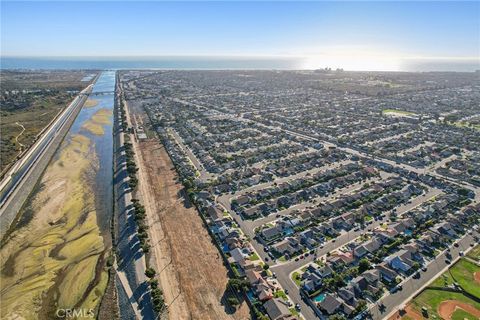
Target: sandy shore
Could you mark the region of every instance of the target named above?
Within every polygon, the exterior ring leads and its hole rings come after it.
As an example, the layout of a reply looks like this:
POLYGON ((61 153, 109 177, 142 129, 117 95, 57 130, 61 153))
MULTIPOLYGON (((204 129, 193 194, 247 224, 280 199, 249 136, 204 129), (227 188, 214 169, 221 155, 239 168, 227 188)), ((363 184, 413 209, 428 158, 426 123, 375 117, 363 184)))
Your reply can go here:
POLYGON ((108 109, 99 109, 91 118, 91 119, 85 122, 82 127, 83 128, 96 135, 102 135, 105 133, 104 126, 112 123, 111 122, 110 118, 112 113, 112 111, 108 109))
POLYGON ((99 102, 98 101, 98 100, 93 99, 89 99, 85 102, 84 107, 84 108, 88 108, 97 106, 99 102))

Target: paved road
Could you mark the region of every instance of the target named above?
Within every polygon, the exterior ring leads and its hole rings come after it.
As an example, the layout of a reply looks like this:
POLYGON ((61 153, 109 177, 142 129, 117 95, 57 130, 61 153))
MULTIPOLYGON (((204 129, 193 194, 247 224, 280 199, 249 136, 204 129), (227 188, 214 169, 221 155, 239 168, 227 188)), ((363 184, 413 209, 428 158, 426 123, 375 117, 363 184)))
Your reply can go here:
MULTIPOLYGON (((313 311, 302 299, 298 288, 291 278, 291 274, 295 271, 303 267, 312 262, 315 258, 315 256, 320 257, 324 256, 329 252, 331 252, 341 247, 376 227, 390 218, 391 211, 388 212, 386 212, 386 218, 382 221, 374 221, 364 229, 357 231, 353 229, 347 232, 343 232, 340 236, 330 241, 326 242, 322 248, 316 248, 315 255, 310 255, 306 258, 272 266, 271 270, 276 272, 279 281, 285 289, 288 289, 290 297, 294 303, 299 303, 302 309, 302 313, 306 319, 313 319, 316 317, 313 311)), ((433 197, 443 193, 437 189, 432 189, 424 195, 415 198, 411 203, 399 206, 396 213, 400 216, 425 202, 433 197)))
MULTIPOLYGON (((427 168, 423 169, 404 164, 398 164, 394 161, 378 157, 374 157, 367 153, 349 148, 339 146, 333 143, 310 136, 305 134, 280 127, 275 127, 253 120, 244 118, 242 113, 240 118, 224 112, 220 112, 230 117, 241 121, 254 122, 261 126, 272 129, 279 129, 289 134, 309 140, 322 143, 326 147, 334 147, 347 153, 353 155, 366 158, 373 158, 396 167, 420 174, 430 174, 440 178, 474 190, 476 194, 476 201, 480 201, 480 188, 475 188, 460 182, 456 182, 439 175, 435 172, 427 168)), ((314 257, 312 255, 299 261, 290 261, 286 263, 273 265, 271 269, 276 272, 279 281, 283 287, 289 291, 289 296, 294 303, 299 303, 302 309, 302 315, 307 319, 314 319, 316 317, 312 309, 301 299, 299 291, 295 284, 289 276, 292 272, 313 261, 314 257)), ((344 233, 335 239, 325 244, 324 248, 317 248, 316 255, 321 256, 346 244, 365 232, 365 230, 355 231, 351 231, 344 233)), ((248 222, 241 219, 230 207, 229 201, 224 201, 227 199, 221 198, 220 202, 232 215, 245 233, 252 237, 252 244, 260 254, 263 261, 267 255, 262 251, 263 246, 253 239, 253 230, 248 222)), ((416 199, 412 203, 400 207, 397 211, 399 215, 407 211, 420 204, 426 200, 421 201, 416 199)), ((194 106, 201 109, 205 108, 204 106, 179 99, 173 99, 176 101, 185 104, 194 106)), ((398 299, 395 294, 393 299, 389 296, 384 298, 387 303, 392 299, 392 305, 398 305, 398 299)), ((434 189, 427 194, 426 198, 434 193, 438 194, 442 192, 438 189, 434 189)), ((373 228, 379 225, 382 221, 375 221, 367 228, 373 228)), ((432 277, 437 273, 433 272, 424 276, 424 279, 432 277)), ((396 295, 398 295, 409 290, 404 290, 396 295)), ((388 218, 390 213, 386 213, 388 218)), ((411 285, 408 281, 406 284, 411 285)))
MULTIPOLYGON (((126 169, 126 155, 123 147, 124 143, 124 135, 119 120, 117 105, 114 111, 114 139, 115 165, 114 169, 115 211, 117 226, 116 249, 119 257, 118 266, 116 270, 130 302, 138 319, 154 319, 155 317, 145 273, 146 267, 146 258, 144 253, 140 249, 140 242, 136 232, 136 224, 133 215, 132 193, 128 186, 129 178, 126 169)), ((130 114, 126 112, 127 123, 131 127, 130 114)), ((131 135, 132 145, 136 148, 134 135, 131 135)), ((117 83, 117 96, 119 89, 117 83)))
POLYGON ((320 167, 316 167, 309 170, 302 171, 298 173, 289 176, 283 177, 279 177, 273 174, 273 180, 268 182, 262 183, 249 187, 240 190, 231 196, 231 198, 237 198, 242 195, 271 187, 275 184, 279 184, 302 178, 308 175, 314 175, 320 172, 324 172, 330 170, 335 169, 341 166, 344 166, 348 164, 353 163, 351 160, 342 160, 337 162, 324 165, 320 167))
POLYGON ((129 302, 134 312, 137 319, 142 319, 142 318, 139 306, 136 300, 133 298, 134 296, 133 292, 130 286, 127 278, 124 272, 119 270, 119 269, 116 262, 115 262, 113 267, 118 276, 118 280, 119 279, 121 284, 124 289, 127 296, 129 300, 129 302))
POLYGON ((172 133, 177 143, 187 156, 192 164, 200 174, 199 179, 204 182, 208 181, 209 179, 213 177, 213 175, 208 172, 204 167, 203 165, 194 154, 190 149, 188 146, 186 146, 183 140, 174 129, 173 131, 173 129, 169 132, 172 133))
POLYGON ((472 235, 480 236, 479 232, 473 232, 473 235, 467 234, 458 241, 459 245, 458 248, 452 245, 450 248, 450 253, 452 257, 452 264, 446 264, 446 258, 447 250, 444 251, 433 260, 427 264, 427 271, 425 272, 420 271, 420 277, 417 279, 410 277, 404 280, 401 284, 403 289, 392 294, 388 294, 381 298, 370 309, 373 319, 385 319, 390 317, 412 299, 417 294, 420 292, 441 274, 447 270, 451 266, 460 258, 459 254, 460 250, 466 253, 472 248, 469 244, 476 243, 472 235), (386 308, 381 311, 379 306, 383 304, 386 308))

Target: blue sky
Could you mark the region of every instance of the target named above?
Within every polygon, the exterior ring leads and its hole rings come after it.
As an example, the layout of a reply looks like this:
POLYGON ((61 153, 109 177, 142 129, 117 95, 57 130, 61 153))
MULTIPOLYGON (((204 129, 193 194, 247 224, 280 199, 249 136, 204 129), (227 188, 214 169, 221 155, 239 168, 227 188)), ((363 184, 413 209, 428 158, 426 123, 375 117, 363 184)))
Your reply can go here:
POLYGON ((2 1, 1 20, 2 56, 148 56, 165 55, 266 56, 337 57, 349 53, 355 56, 377 57, 388 60, 388 57, 452 58, 457 59, 480 57, 480 2, 366 2, 362 1, 348 2, 188 2, 81 2, 2 1))

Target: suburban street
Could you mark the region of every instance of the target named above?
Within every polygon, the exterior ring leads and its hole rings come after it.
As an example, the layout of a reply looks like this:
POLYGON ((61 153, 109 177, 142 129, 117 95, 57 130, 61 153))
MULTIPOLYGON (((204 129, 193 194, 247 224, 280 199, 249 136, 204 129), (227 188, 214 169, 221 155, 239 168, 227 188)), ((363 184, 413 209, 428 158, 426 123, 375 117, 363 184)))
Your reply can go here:
POLYGON ((477 244, 473 237, 476 236, 480 236, 479 231, 474 231, 471 235, 467 234, 457 241, 459 245, 458 247, 452 246, 449 247, 451 256, 451 263, 446 263, 447 255, 447 250, 445 250, 437 256, 431 261, 426 264, 427 272, 419 271, 420 277, 417 279, 411 276, 407 278, 401 283, 403 289, 393 293, 391 293, 384 296, 374 304, 370 310, 373 319, 387 319, 400 309, 404 308, 405 304, 421 291, 461 258, 460 254, 461 250, 465 254, 473 248, 470 244, 477 244), (379 307, 384 305, 384 308, 379 307))
MULTIPOLYGON (((249 220, 243 220, 241 216, 231 209, 230 204, 231 199, 245 193, 263 188, 263 186, 258 185, 238 192, 234 195, 226 194, 216 198, 217 203, 226 209, 239 225, 244 232, 252 239, 251 243, 263 261, 265 261, 271 265, 271 270, 276 272, 277 277, 283 288, 289 290, 289 296, 293 302, 301 306, 301 313, 305 319, 312 319, 316 317, 311 307, 307 305, 301 296, 297 287, 291 278, 291 273, 296 270, 301 268, 314 260, 314 257, 320 257, 337 249, 365 233, 365 229, 372 230, 380 225, 384 221, 375 221, 363 230, 343 232, 340 236, 324 244, 322 248, 316 248, 316 255, 311 255, 297 261, 289 261, 282 263, 277 263, 271 264, 269 255, 263 250, 263 246, 254 238, 255 234, 253 229, 263 224, 277 219, 276 214, 271 214, 270 216, 253 221, 249 220)), ((255 123, 270 129, 279 129, 292 135, 322 143, 326 148, 333 147, 355 156, 367 158, 372 158, 369 154, 349 148, 341 147, 333 143, 315 138, 298 132, 278 127, 268 126, 260 122, 255 123)), ((426 195, 415 198, 412 203, 400 206, 397 211, 399 217, 403 213, 416 207, 431 198, 442 193, 439 189, 434 189, 429 191, 426 195)), ((376 160, 420 174, 428 173, 436 176, 440 176, 433 170, 439 166, 426 169, 421 169, 405 164, 399 164, 392 160, 375 157, 376 160)), ((399 298, 404 298, 404 302, 408 301, 409 295, 401 292, 392 298, 384 297, 386 306, 398 305, 399 298)), ((309 203, 303 203, 278 213, 282 216, 291 212, 297 209, 303 209, 307 207, 309 203)), ((452 181, 453 183, 460 184, 470 189, 475 190, 476 200, 480 197, 480 189, 466 184, 460 183, 456 181, 452 181)), ((175 99, 175 101, 187 105, 191 105, 204 110, 204 106, 179 99, 175 99)), ((199 162, 189 149, 182 144, 182 147, 187 149, 187 154, 192 162, 199 162)), ((344 190, 340 190, 339 194, 345 194, 359 188, 354 185, 344 190)), ((239 120, 249 122, 253 120, 246 119, 242 116, 239 120)), ((293 177, 281 178, 282 181, 288 181, 293 177)), ((319 200, 326 200, 333 197, 331 196, 319 200)), ((389 219, 390 211, 386 215, 386 219, 389 219)), ((273 182, 264 184, 266 186, 273 184, 273 182)), ((235 117, 225 113, 225 116, 235 117)), ((442 164, 446 162, 448 160, 443 160, 442 164)), ((418 281, 415 278, 411 281, 418 281)), ((423 277, 424 280, 429 277, 423 277)), ((407 289, 402 292, 408 292, 407 289)))
MULTIPOLYGON (((294 271, 302 268, 315 260, 315 256, 319 258, 324 256, 328 253, 334 251, 355 239, 363 234, 368 230, 372 230, 390 218, 391 211, 386 213, 386 217, 384 220, 372 221, 372 224, 363 229, 356 231, 353 229, 347 232, 345 232, 336 238, 325 243, 322 248, 317 248, 315 254, 309 256, 297 261, 291 261, 284 263, 274 265, 270 268, 276 272, 278 278, 283 287, 289 290, 289 295, 294 302, 301 304, 302 313, 306 319, 311 319, 315 318, 313 311, 303 300, 296 285, 290 276, 294 271)), ((404 213, 416 207, 424 202, 441 193, 441 191, 437 189, 433 189, 424 195, 416 198, 412 201, 412 203, 400 206, 397 210, 397 214, 400 216, 404 213)))
MULTIPOLYGON (((284 90, 283 83, 268 93, 255 95, 250 87, 241 91, 250 93, 234 95, 215 90, 212 95, 191 93, 206 92, 211 88, 198 87, 204 78, 200 77, 184 84, 187 94, 170 93, 160 96, 158 106, 150 102, 146 107, 151 118, 161 127, 161 137, 168 142, 169 153, 179 160, 177 164, 188 180, 194 171, 198 182, 197 190, 202 191, 200 209, 209 219, 208 224, 217 235, 227 253, 235 250, 228 241, 230 233, 241 244, 242 253, 236 252, 234 265, 243 272, 240 254, 248 261, 253 252, 257 253, 263 263, 267 263, 292 302, 299 305, 305 319, 316 318, 315 312, 292 279, 292 272, 303 273, 303 267, 355 240, 355 247, 363 247, 360 236, 368 234, 377 241, 383 237, 401 238, 403 225, 407 228, 424 228, 428 214, 433 214, 431 232, 435 233, 445 218, 455 228, 453 208, 464 210, 467 202, 475 204, 480 197, 480 188, 456 179, 442 177, 435 170, 448 166, 452 159, 466 161, 455 156, 458 152, 444 146, 431 135, 430 131, 444 128, 412 111, 399 111, 378 107, 377 102, 383 99, 399 101, 408 97, 407 93, 393 93, 386 98, 354 96, 337 99, 329 90, 314 98, 304 91, 284 90), (367 172, 373 170, 380 175, 372 178, 362 172, 332 179, 332 185, 316 183, 316 175, 328 176, 327 172, 342 172, 342 167, 356 163, 367 172), (354 223, 364 211, 382 213, 383 220, 368 220, 363 229, 354 223), (337 235, 322 243, 326 227, 337 235), (385 222, 392 225, 392 231, 375 232, 375 228, 384 227, 385 222), (236 223, 231 227, 225 218, 225 210, 236 223), (321 226, 314 220, 322 215, 328 217, 321 226), (400 225, 390 221, 390 214, 394 212, 400 225), (358 111, 358 105, 366 106, 368 115, 358 111), (449 218, 436 205, 448 208, 449 218), (386 152, 365 152, 373 147, 386 152), (266 233, 259 235, 254 231, 261 227, 266 233), (466 200, 466 191, 459 187, 473 191, 466 200), (331 114, 319 112, 322 108, 328 109, 331 114), (336 110, 340 105, 345 105, 346 109, 336 110), (343 223, 354 225, 350 230, 343 223), (325 106, 317 107, 324 100, 325 106), (235 211, 231 208, 235 200, 235 211)), ((139 88, 158 85, 176 88, 181 78, 178 74, 160 74, 146 81, 137 81, 139 72, 130 72, 129 86, 150 95, 152 90, 139 88)), ((405 243, 397 247, 398 241, 390 239, 385 242, 394 246, 387 256, 377 257, 368 249, 369 255, 381 260, 404 252, 405 243)), ((356 299, 365 299, 365 293, 357 293, 353 302, 334 292, 330 293, 342 306, 355 306, 356 299)), ((340 271, 349 272, 353 270, 360 257, 356 257, 340 271)), ((313 284, 311 292, 322 290, 321 285, 313 284)), ((233 82, 237 74, 233 72, 226 77, 233 82)), ((217 88, 224 85, 223 78, 218 77, 217 88)), ((465 155, 476 156, 462 146, 465 155)), ((453 166, 470 165, 468 158, 465 164, 454 163, 453 166)), ((416 246, 423 245, 416 239, 412 239, 416 246)), ((415 92, 415 97, 422 97, 422 92, 415 92)), ((315 73, 305 76, 316 78, 315 73)))

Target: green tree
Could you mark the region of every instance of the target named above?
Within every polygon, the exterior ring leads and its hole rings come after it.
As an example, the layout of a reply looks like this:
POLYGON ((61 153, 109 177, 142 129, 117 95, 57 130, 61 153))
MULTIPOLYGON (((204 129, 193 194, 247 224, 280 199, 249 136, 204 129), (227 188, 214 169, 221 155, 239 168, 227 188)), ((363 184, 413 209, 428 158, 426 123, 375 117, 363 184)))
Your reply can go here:
POLYGON ((150 267, 146 269, 145 274, 148 278, 152 278, 156 275, 156 271, 152 268, 150 267))
POLYGON ((231 306, 235 307, 239 305, 240 304, 239 300, 235 297, 229 297, 227 300, 227 301, 231 306))
POLYGON ((345 284, 343 277, 339 274, 335 274, 334 277, 334 282, 336 287, 339 288, 344 286, 345 284))
POLYGON ((359 261, 359 272, 362 273, 365 271, 370 269, 371 267, 370 261, 368 259, 364 258, 359 261))
POLYGON ((237 279, 229 279, 228 284, 230 287, 237 291, 244 290, 248 290, 246 289, 250 288, 250 284, 247 280, 237 279))
POLYGON ((154 289, 158 288, 158 280, 156 279, 151 279, 149 282, 152 289, 154 289))
POLYGON ((359 313, 366 309, 367 307, 367 302, 365 300, 361 299, 358 302, 358 303, 355 309, 356 312, 359 313))

